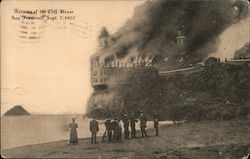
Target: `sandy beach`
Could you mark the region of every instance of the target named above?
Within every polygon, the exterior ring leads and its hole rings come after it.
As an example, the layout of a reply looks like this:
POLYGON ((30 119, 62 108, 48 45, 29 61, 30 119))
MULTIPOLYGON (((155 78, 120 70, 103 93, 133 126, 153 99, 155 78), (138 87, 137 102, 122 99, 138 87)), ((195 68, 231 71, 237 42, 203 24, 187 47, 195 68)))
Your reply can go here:
POLYGON ((220 122, 214 121, 195 123, 187 123, 175 125, 164 125, 160 127, 160 136, 154 136, 154 130, 147 130, 150 137, 144 138, 139 137, 141 132, 137 132, 137 138, 132 140, 124 140, 120 143, 113 143, 101 142, 99 137, 97 144, 90 144, 90 138, 80 139, 78 145, 69 145, 67 140, 53 142, 42 144, 23 146, 15 148, 2 150, 2 156, 10 158, 16 157, 25 158, 32 158, 36 157, 49 158, 120 158, 124 159, 129 158, 133 159, 136 158, 140 159, 143 158, 153 159, 151 158, 168 159, 229 159, 240 158, 247 154, 250 149, 250 120, 234 120, 232 121, 222 121, 220 122))

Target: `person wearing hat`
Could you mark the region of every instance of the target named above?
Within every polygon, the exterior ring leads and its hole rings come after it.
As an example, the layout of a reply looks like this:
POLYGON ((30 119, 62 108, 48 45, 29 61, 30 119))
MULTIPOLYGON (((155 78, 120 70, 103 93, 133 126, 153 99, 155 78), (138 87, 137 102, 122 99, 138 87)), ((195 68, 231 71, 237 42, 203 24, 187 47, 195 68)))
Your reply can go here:
POLYGON ((118 119, 114 119, 112 122, 113 132, 113 142, 116 142, 114 143, 119 142, 120 132, 119 122, 118 119))
POLYGON ((122 134, 122 128, 121 123, 119 119, 117 119, 117 125, 118 123, 117 127, 118 125, 117 130, 117 140, 116 138, 117 142, 121 142, 122 134))
POLYGON ((139 121, 135 119, 134 113, 131 113, 129 120, 130 120, 131 134, 131 138, 135 138, 136 136, 136 127, 135 129, 136 122, 137 122, 139 121))
POLYGON ((140 116, 140 125, 142 136, 143 138, 144 136, 147 137, 147 135, 146 130, 145 130, 147 126, 146 127, 147 122, 147 118, 145 114, 142 112, 140 116))
POLYGON ((78 125, 75 121, 75 118, 72 118, 72 123, 69 124, 69 128, 71 129, 70 132, 70 144, 73 144, 74 145, 78 143, 77 131, 78 125))
MULTIPOLYGON (((111 142, 112 140, 112 127, 111 118, 107 118, 107 120, 105 122, 106 131, 104 132, 107 132, 108 140, 108 142, 111 142)), ((102 140, 104 141, 104 137, 102 140)))
POLYGON ((90 127, 89 128, 91 132, 91 143, 96 143, 96 139, 97 133, 99 130, 98 122, 94 119, 90 121, 90 127))
POLYGON ((123 120, 121 121, 123 121, 124 131, 124 135, 125 139, 129 139, 129 119, 127 115, 128 114, 124 114, 123 116, 123 120))

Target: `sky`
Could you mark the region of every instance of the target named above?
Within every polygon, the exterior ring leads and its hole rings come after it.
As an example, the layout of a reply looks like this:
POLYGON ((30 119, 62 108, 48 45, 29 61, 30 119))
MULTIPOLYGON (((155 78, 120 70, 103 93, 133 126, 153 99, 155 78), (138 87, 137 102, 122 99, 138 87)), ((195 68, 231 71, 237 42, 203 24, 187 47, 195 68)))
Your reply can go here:
POLYGON ((144 3, 144 1, 46 1, 24 1, 20 0, 16 1, 10 0, 1 3, 1 99, 1 115, 11 108, 16 105, 21 105, 28 111, 35 114, 64 114, 85 113, 87 101, 93 91, 90 84, 90 56, 94 53, 97 48, 97 36, 102 26, 106 26, 109 32, 113 33, 126 22, 127 19, 132 17, 135 6, 144 3), (30 16, 41 17, 40 10, 46 10, 46 12, 51 9, 51 13, 46 13, 50 19, 45 20, 39 19, 27 20, 21 15, 30 15, 22 11, 36 12, 30 16), (66 10, 74 13, 60 13, 60 10, 66 10))

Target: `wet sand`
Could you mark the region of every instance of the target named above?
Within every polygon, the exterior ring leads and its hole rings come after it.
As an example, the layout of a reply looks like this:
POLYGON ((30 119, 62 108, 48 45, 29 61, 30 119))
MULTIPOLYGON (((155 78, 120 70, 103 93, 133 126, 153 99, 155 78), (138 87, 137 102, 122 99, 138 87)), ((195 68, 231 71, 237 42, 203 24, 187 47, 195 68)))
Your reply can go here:
POLYGON ((229 159, 240 158, 247 154, 250 149, 250 120, 235 120, 231 121, 219 121, 221 122, 214 121, 195 123, 186 123, 175 125, 166 125, 160 126, 160 136, 155 136, 154 130, 147 130, 149 137, 145 138, 139 137, 141 132, 137 132, 138 138, 130 140, 124 140, 120 143, 114 143, 100 142, 100 137, 97 144, 91 144, 89 138, 81 139, 79 140, 79 144, 71 147, 66 140, 53 142, 42 144, 31 145, 8 149, 2 151, 2 156, 10 158, 14 158, 18 157, 23 158, 32 158, 36 157, 51 158, 96 158, 100 159, 105 158, 117 158, 124 159, 129 158, 134 159, 144 159, 142 158, 152 159, 156 158, 163 159, 229 159))

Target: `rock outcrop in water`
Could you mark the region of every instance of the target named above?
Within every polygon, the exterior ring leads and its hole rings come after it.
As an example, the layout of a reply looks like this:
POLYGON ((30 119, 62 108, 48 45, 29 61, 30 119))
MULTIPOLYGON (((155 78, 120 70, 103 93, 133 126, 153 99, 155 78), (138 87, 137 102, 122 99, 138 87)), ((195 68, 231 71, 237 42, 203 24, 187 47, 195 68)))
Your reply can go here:
POLYGON ((25 110, 22 106, 18 105, 16 106, 15 106, 9 110, 3 115, 6 116, 15 116, 28 115, 32 115, 30 113, 25 110))

